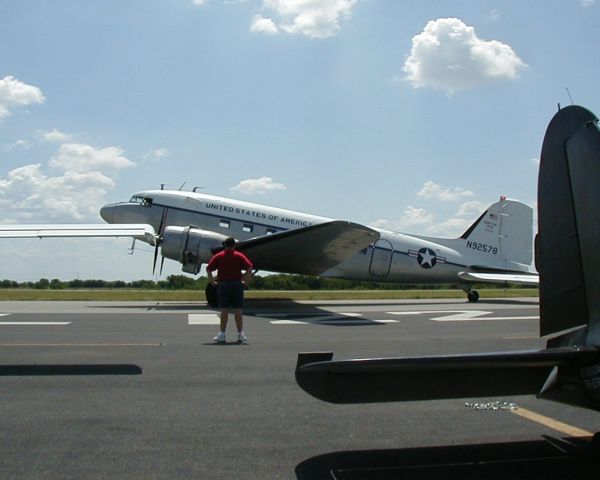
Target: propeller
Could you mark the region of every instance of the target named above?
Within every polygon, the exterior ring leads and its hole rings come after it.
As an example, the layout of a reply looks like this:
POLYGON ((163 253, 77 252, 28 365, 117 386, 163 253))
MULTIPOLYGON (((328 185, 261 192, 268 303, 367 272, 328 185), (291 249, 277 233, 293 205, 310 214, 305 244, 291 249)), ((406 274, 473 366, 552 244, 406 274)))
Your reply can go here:
MULTIPOLYGON (((164 225, 166 218, 168 210, 167 208, 164 208, 159 225, 157 237, 155 243, 154 259, 153 264, 153 268, 152 273, 155 274, 157 260, 159 251, 160 243, 162 239, 163 229, 164 231, 164 225)), ((162 269, 164 262, 164 257, 162 257, 160 270, 160 274, 162 274, 162 269)))

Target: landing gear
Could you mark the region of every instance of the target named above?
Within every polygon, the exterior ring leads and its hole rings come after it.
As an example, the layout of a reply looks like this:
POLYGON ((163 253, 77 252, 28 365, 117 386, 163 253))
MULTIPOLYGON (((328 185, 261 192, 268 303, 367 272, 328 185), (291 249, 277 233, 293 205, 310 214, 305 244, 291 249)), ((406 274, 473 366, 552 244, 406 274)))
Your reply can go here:
POLYGON ((468 290, 467 293, 467 298, 470 303, 473 303, 478 302, 479 298, 479 294, 477 291, 473 290, 468 290))
POLYGON ((468 285, 459 285, 459 288, 463 290, 467 295, 468 302, 473 303, 478 302, 479 298, 479 293, 475 290, 471 290, 468 285))

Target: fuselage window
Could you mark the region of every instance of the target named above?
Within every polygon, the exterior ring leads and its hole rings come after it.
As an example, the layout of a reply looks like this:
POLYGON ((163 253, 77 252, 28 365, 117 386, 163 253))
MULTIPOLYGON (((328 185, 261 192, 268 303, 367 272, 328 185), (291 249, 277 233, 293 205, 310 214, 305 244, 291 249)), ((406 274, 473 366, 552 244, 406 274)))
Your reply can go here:
POLYGON ((266 234, 269 235, 276 233, 276 230, 272 228, 267 228, 266 230, 266 234))
POLYGON ((231 222, 229 220, 221 219, 220 218, 219 225, 222 228, 230 228, 230 226, 231 222))
POLYGON ((247 233, 251 233, 253 230, 253 225, 249 224, 243 224, 242 229, 243 231, 247 233))
POLYGON ((141 204, 143 202, 143 198, 138 196, 132 196, 130 200, 130 203, 137 203, 141 204))

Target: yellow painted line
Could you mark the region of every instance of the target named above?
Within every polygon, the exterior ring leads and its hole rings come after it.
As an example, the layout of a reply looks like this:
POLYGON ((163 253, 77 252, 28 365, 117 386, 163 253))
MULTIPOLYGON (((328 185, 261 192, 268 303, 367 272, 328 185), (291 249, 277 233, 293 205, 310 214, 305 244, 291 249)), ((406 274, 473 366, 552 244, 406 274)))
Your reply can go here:
POLYGON ((570 425, 534 412, 520 407, 510 412, 512 413, 552 429, 573 437, 592 437, 593 433, 570 425))

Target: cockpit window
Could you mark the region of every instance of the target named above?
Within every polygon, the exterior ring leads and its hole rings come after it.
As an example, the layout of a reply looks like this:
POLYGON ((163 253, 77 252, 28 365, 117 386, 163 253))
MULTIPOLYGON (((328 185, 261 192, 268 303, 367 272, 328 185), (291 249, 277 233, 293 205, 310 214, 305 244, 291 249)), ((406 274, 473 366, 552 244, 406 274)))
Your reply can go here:
POLYGON ((151 206, 152 204, 152 198, 147 197, 143 197, 135 195, 131 197, 130 202, 130 203, 134 203, 139 204, 143 206, 151 206))

